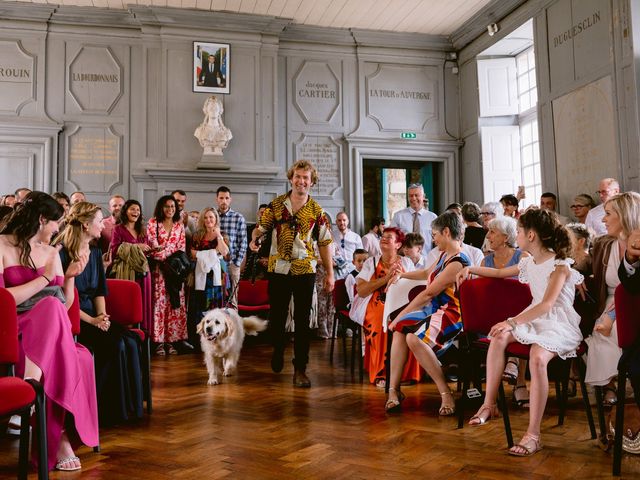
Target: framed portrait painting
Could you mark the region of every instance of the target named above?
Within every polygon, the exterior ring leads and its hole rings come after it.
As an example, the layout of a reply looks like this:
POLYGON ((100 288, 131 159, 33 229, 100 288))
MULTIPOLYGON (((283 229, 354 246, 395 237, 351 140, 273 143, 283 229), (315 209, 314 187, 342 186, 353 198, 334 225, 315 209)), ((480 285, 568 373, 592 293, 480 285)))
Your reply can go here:
POLYGON ((230 44, 202 42, 193 41, 193 92, 228 94, 230 91, 230 44))

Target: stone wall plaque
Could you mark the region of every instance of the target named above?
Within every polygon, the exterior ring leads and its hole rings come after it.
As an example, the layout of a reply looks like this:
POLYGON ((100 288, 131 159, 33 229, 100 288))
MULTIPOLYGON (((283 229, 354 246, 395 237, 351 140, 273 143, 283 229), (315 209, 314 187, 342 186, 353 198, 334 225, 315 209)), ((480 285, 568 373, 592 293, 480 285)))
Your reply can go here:
POLYGON ((122 95, 122 77, 123 69, 109 47, 91 46, 83 46, 69 64, 68 73, 69 94, 75 101, 81 110, 88 113, 109 113, 122 95))
POLYGON ((437 100, 438 96, 438 80, 439 71, 437 67, 378 64, 377 69, 365 78, 367 116, 373 119, 378 125, 381 130, 397 131, 402 130, 422 131, 426 129, 427 123, 438 118, 437 100))
POLYGON ((341 174, 340 170, 341 160, 341 145, 331 137, 307 136, 303 135, 302 139, 295 145, 296 155, 296 160, 307 160, 314 164, 317 170, 319 179, 318 183, 312 188, 312 195, 319 196, 331 196, 337 188, 341 186, 341 174))
POLYGON ((25 50, 20 41, 6 41, 0 40, 0 112, 4 113, 19 114, 21 109, 28 103, 35 100, 35 91, 36 57, 25 50))
POLYGON ((74 184, 78 190, 89 192, 109 192, 120 180, 120 162, 121 136, 114 131, 112 127, 107 128, 101 127, 78 127, 67 137, 67 159, 66 180, 74 184))
POLYGON ((340 80, 329 64, 325 62, 305 61, 293 78, 294 88, 293 103, 306 123, 329 123, 332 119, 341 104, 340 93, 340 80))

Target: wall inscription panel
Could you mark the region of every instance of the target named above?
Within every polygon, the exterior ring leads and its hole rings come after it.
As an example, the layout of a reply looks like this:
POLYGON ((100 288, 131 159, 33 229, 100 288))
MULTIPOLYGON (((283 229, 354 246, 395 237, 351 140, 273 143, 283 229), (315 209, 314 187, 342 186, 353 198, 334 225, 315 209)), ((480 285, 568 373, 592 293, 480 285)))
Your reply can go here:
POLYGON ((423 132, 429 122, 438 119, 438 81, 439 69, 436 67, 377 64, 376 70, 365 78, 367 116, 373 119, 378 125, 381 130, 411 130, 423 132))
POLYGON ((341 155, 341 145, 332 138, 327 136, 309 136, 303 135, 299 141, 295 144, 295 161, 300 160, 307 160, 314 164, 317 170, 319 179, 318 183, 312 188, 312 195, 321 196, 331 196, 341 185, 341 177, 340 166, 342 162, 341 155))
POLYGON ((23 106, 30 102, 35 101, 35 76, 36 72, 35 63, 36 57, 27 52, 22 46, 20 41, 8 41, 0 40, 0 112, 4 113, 19 114, 23 106))
POLYGON ((340 92, 340 80, 330 65, 324 62, 306 61, 302 65, 294 77, 294 104, 306 123, 329 123, 341 105, 340 92))
POLYGON ((121 135, 117 134, 112 127, 77 127, 67 138, 67 163, 66 180, 74 184, 78 190, 89 192, 109 192, 121 179, 120 157, 121 145, 121 135))
POLYGON ((93 113, 110 113, 123 93, 122 84, 122 67, 109 47, 83 46, 71 60, 68 70, 68 92, 82 112, 93 113))
POLYGON ((565 205, 569 204, 575 194, 582 192, 592 192, 600 179, 610 177, 619 178, 616 143, 616 137, 614 131, 614 115, 611 77, 607 76, 561 97, 553 101, 553 119, 556 148, 558 193, 565 205))

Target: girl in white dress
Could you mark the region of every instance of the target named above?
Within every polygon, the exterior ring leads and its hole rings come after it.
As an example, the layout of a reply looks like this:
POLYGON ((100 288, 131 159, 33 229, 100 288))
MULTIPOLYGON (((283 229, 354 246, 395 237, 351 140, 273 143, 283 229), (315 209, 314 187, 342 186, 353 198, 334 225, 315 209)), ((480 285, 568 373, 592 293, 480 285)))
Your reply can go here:
POLYGON ((570 259, 571 243, 567 229, 559 223, 557 215, 553 212, 535 209, 530 209, 520 216, 518 223, 517 244, 522 250, 531 253, 530 257, 522 258, 517 265, 500 269, 481 267, 464 268, 458 275, 459 284, 471 274, 496 278, 506 278, 517 275, 521 283, 529 284, 533 300, 530 306, 516 316, 493 326, 490 332, 491 341, 487 356, 486 394, 484 403, 470 421, 470 425, 482 425, 497 415, 497 400, 498 390, 505 364, 505 350, 510 343, 516 342, 531 345, 529 367, 531 375, 530 398, 530 417, 527 431, 518 444, 509 449, 510 454, 518 456, 530 456, 542 448, 540 440, 540 426, 548 395, 547 365, 556 355, 563 359, 576 356, 576 350, 583 338, 579 328, 580 318, 573 308, 576 284, 583 283, 582 275, 569 267, 574 261, 570 259))

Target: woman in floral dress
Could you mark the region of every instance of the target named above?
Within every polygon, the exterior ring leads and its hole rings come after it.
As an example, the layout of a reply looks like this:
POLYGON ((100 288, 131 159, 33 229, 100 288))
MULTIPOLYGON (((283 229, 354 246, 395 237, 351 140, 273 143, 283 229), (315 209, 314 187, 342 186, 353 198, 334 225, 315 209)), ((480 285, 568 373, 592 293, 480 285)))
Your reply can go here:
POLYGON ((157 343, 156 354, 161 355, 168 353, 172 355, 178 354, 174 344, 187 338, 187 328, 185 298, 183 285, 180 289, 179 295, 180 303, 178 308, 172 308, 165 279, 159 264, 179 250, 185 251, 186 247, 185 233, 183 224, 180 220, 180 216, 175 199, 167 194, 159 199, 155 208, 153 217, 148 221, 147 242, 152 248, 151 258, 156 262, 152 270, 153 300, 153 310, 154 324, 152 334, 152 340, 157 343))

